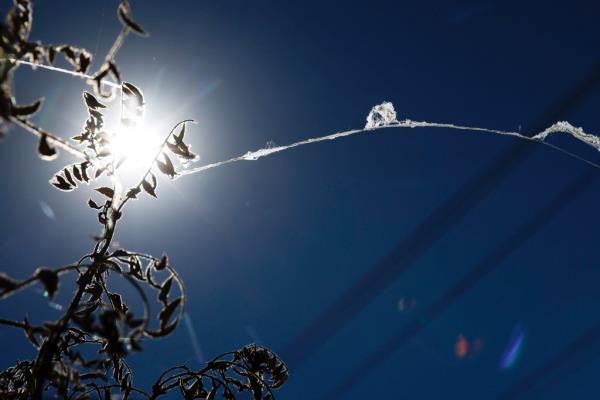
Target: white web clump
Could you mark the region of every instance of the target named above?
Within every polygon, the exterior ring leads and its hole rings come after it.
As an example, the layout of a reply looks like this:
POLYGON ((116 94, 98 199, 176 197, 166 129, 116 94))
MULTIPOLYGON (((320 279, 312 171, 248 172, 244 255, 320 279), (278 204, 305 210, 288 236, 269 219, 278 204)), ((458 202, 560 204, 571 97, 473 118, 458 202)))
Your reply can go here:
POLYGON ((380 104, 373 107, 367 117, 367 122, 364 129, 374 129, 380 127, 398 123, 397 116, 393 104, 390 102, 384 102, 380 104))
POLYGON ((253 161, 266 156, 310 144, 334 140, 367 132, 380 131, 389 128, 435 128, 459 130, 475 133, 492 134, 515 137, 522 140, 539 143, 552 148, 580 161, 584 162, 600 170, 600 165, 544 140, 552 134, 561 132, 568 134, 600 151, 600 136, 589 134, 567 122, 558 122, 532 137, 517 132, 453 124, 422 121, 415 121, 407 119, 398 122, 392 102, 385 102, 372 108, 367 118, 367 123, 364 128, 347 130, 323 136, 310 138, 286 145, 275 145, 269 142, 266 147, 253 151, 249 151, 245 154, 225 160, 202 166, 178 171, 178 177, 198 173, 232 163, 242 161, 253 161))
POLYGON ((561 132, 566 133, 571 135, 577 139, 593 147, 600 152, 600 138, 594 135, 586 133, 580 128, 575 127, 566 121, 561 121, 554 124, 548 128, 534 136, 533 139, 544 141, 550 134, 561 132))

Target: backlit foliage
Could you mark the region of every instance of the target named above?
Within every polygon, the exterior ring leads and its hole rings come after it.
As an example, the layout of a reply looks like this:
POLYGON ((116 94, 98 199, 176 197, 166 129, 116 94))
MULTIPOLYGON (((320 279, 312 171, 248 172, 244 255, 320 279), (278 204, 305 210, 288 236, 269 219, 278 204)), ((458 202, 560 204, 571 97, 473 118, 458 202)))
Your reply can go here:
POLYGON ((252 344, 218 356, 197 371, 182 365, 165 370, 148 390, 134 385, 134 373, 126 360, 129 353, 143 351, 142 340, 164 337, 174 331, 183 315, 186 293, 182 281, 166 255, 155 256, 115 246, 114 236, 127 204, 143 195, 157 197, 157 173, 173 178, 177 175, 173 162, 185 165, 196 158, 185 138, 187 120, 179 123, 168 133, 136 185, 123 189, 116 177, 125 160, 112 151, 111 143, 120 132, 110 133, 104 125, 104 101, 112 99, 119 92, 121 100, 121 126, 135 127, 143 117, 145 103, 142 91, 131 83, 123 82, 115 60, 116 53, 129 32, 147 36, 142 27, 132 19, 127 1, 120 2, 118 13, 123 29, 99 69, 89 82, 96 93, 84 92, 82 98, 89 114, 81 132, 69 142, 34 125, 27 119, 41 107, 41 99, 27 106, 16 105, 12 90, 12 74, 18 66, 17 60, 52 64, 60 54, 76 72, 85 74, 91 63, 91 55, 87 50, 69 45, 47 45, 29 41, 32 19, 32 9, 29 0, 16 0, 2 28, 1 45, 2 49, 0 111, 2 124, 15 123, 39 136, 38 153, 42 159, 48 160, 57 157, 56 145, 80 157, 81 161, 65 166, 52 177, 51 184, 61 191, 71 191, 105 176, 110 178, 111 186, 96 186, 94 198, 89 199, 88 206, 95 211, 102 229, 91 250, 74 263, 56 269, 38 268, 28 279, 18 280, 0 272, 0 299, 4 299, 32 285, 41 285, 50 302, 60 289, 62 276, 69 273, 77 275, 75 291, 61 318, 53 322, 34 323, 25 318, 20 321, 0 319, 0 325, 21 329, 36 351, 36 359, 21 361, 0 373, 0 399, 39 399, 53 397, 64 399, 111 399, 115 393, 124 397, 157 399, 175 390, 185 399, 233 399, 237 398, 272 399, 274 390, 286 381, 288 374, 285 364, 269 349, 252 344), (113 284, 119 279, 129 282, 139 298, 134 305, 113 284), (121 89, 104 91, 103 81, 108 77, 119 83, 121 89), (154 313, 151 309, 152 296, 161 309, 154 313))

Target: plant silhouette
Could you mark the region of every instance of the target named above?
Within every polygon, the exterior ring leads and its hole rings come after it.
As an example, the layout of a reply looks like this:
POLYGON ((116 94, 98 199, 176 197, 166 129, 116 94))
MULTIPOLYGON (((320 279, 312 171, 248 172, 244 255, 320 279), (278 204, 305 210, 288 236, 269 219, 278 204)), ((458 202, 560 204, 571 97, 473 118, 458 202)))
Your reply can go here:
POLYGON ((133 19, 128 1, 120 1, 117 12, 123 27, 100 67, 93 75, 87 75, 93 57, 87 50, 70 45, 47 45, 29 40, 32 23, 32 6, 30 0, 15 0, 1 27, 0 98, 0 136, 5 136, 9 124, 19 125, 39 138, 37 150, 41 158, 47 160, 57 158, 59 148, 78 156, 81 160, 58 171, 49 182, 59 190, 69 191, 107 175, 113 185, 96 187, 97 197, 88 201, 88 206, 96 212, 102 231, 91 250, 76 262, 56 269, 39 268, 28 278, 19 281, 0 272, 0 299, 4 299, 32 285, 40 284, 51 301, 59 289, 62 277, 69 273, 77 275, 75 292, 59 320, 45 323, 0 319, 1 325, 22 330, 36 350, 35 359, 22 361, 0 373, 0 397, 4 399, 40 399, 45 398, 80 399, 97 398, 107 400, 119 392, 123 398, 158 398, 176 390, 185 399, 234 399, 240 394, 257 400, 274 398, 273 391, 286 381, 289 372, 280 358, 267 348, 252 344, 219 355, 198 371, 179 365, 164 371, 149 389, 137 388, 134 383, 134 372, 127 362, 128 353, 142 351, 141 338, 157 339, 173 332, 182 317, 186 297, 184 284, 165 254, 160 257, 115 247, 114 236, 128 204, 144 195, 157 197, 157 173, 173 179, 177 174, 173 162, 185 165, 196 158, 185 138, 187 120, 180 122, 166 135, 147 168, 134 186, 122 189, 117 175, 126 157, 115 153, 110 145, 120 133, 109 133, 104 127, 104 102, 121 97, 121 126, 135 127, 143 117, 145 103, 142 91, 133 84, 123 81, 115 58, 129 32, 145 37, 147 32, 133 19), (75 76, 88 77, 94 93, 84 91, 83 98, 88 115, 81 134, 68 141, 35 125, 28 119, 42 107, 41 99, 27 106, 15 103, 12 75, 22 61, 51 68, 59 54, 71 65, 75 76), (138 296, 143 312, 139 314, 112 285, 115 277, 130 282, 138 296), (151 313, 149 292, 153 293, 161 307, 155 318, 151 313))

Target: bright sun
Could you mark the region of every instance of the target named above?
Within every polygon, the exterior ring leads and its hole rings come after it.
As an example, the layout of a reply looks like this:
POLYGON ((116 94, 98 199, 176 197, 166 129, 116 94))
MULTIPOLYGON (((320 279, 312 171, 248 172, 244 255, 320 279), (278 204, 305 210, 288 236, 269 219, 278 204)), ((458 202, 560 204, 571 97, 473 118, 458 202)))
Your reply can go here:
POLYGON ((111 142, 111 152, 117 160, 124 159, 123 166, 127 166, 128 169, 146 168, 151 164, 161 144, 160 139, 152 131, 141 126, 133 128, 127 127, 122 125, 118 132, 113 138, 111 142))

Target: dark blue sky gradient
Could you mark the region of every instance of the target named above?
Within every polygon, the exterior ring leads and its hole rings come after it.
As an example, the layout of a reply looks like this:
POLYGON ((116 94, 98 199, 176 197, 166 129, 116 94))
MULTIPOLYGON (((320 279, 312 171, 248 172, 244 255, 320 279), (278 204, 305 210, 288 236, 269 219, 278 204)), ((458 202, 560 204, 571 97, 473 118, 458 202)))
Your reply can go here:
MULTIPOLYGON (((396 129, 302 147, 253 162, 237 163, 171 182, 159 181, 158 200, 142 199, 128 209, 116 239, 125 247, 158 255, 166 251, 188 286, 188 312, 205 359, 256 340, 290 360, 291 376, 278 398, 290 400, 329 398, 490 399, 509 394, 525 399, 597 398, 600 394, 597 376, 600 369, 600 270, 597 253, 599 172, 546 147, 503 137, 430 129, 396 129), (520 354, 511 369, 499 368, 514 329, 521 329, 525 336, 520 354), (454 348, 460 333, 473 345, 479 339, 480 350, 458 360, 454 348), (491 266, 472 286, 460 282, 483 265, 491 266), (397 303, 402 297, 409 306, 401 313, 397 303), (417 325, 419 331, 397 341, 417 325)), ((567 120, 591 133, 600 133, 600 6, 593 1, 549 2, 439 1, 397 2, 149 1, 131 1, 135 17, 151 34, 150 38, 129 37, 118 58, 125 79, 143 88, 148 104, 148 117, 162 133, 183 117, 200 121, 188 134, 205 164, 262 147, 270 140, 282 144, 362 126, 371 107, 385 100, 394 102, 399 117, 521 131, 530 134, 556 120, 567 120)), ((36 158, 34 138, 15 128, 1 145, 0 270, 23 278, 39 266, 64 266, 88 252, 100 227, 85 203, 90 196, 89 187, 67 195, 53 190, 46 182, 69 158, 47 163, 36 158), (56 214, 55 221, 43 214, 40 200, 56 214)), ((117 1, 36 1, 33 39, 84 46, 102 58, 121 27, 115 17, 117 1)), ((80 94, 86 88, 82 81, 47 71, 34 72, 22 66, 16 74, 17 100, 22 103, 46 95, 45 108, 34 120, 66 138, 77 134, 86 117, 80 94)), ((184 323, 170 338, 145 343, 146 351, 131 357, 139 385, 149 385, 162 369, 187 361, 193 367, 200 365, 184 323)), ((58 318, 59 314, 34 289, 0 303, 2 317, 58 318)), ((32 350, 20 333, 1 327, 0 368, 32 355, 32 350)), ((600 163, 598 153, 564 136, 550 141, 600 163)), ((71 292, 66 284, 56 302, 65 304, 71 292)))

